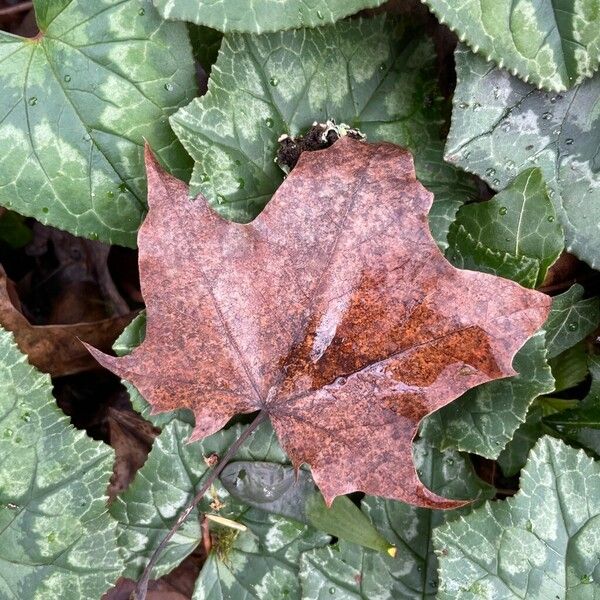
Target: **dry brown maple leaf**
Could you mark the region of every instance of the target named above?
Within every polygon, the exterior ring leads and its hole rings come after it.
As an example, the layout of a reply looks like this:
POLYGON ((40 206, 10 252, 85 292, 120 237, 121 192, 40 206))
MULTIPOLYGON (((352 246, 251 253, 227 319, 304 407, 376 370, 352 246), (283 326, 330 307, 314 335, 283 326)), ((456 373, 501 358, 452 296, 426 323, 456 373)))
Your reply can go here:
POLYGON ((514 374, 511 364, 514 354, 545 321, 550 305, 549 297, 495 276, 456 269, 442 256, 429 232, 427 215, 434 197, 416 179, 411 153, 389 143, 369 144, 345 138, 326 150, 305 154, 263 212, 249 225, 223 221, 200 196, 191 202, 186 185, 165 173, 148 152, 149 213, 139 233, 141 283, 148 312, 146 340, 130 355, 117 359, 92 350, 102 364, 134 384, 157 412, 189 407, 195 412, 196 424, 191 440, 200 439, 222 428, 234 414, 267 411, 282 445, 296 467, 307 462, 326 500, 357 490, 426 507, 449 508, 458 503, 434 495, 420 483, 413 465, 412 442, 421 419, 480 383, 514 374))

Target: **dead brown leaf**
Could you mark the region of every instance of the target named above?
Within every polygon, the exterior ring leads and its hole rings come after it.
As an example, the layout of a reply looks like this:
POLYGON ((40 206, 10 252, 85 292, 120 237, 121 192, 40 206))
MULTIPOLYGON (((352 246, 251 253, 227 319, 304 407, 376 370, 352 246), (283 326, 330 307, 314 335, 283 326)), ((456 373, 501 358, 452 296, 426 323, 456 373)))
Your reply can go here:
POLYGON ((458 503, 436 496, 420 483, 413 465, 411 443, 421 419, 480 383, 514 374, 511 364, 517 349, 545 322, 551 298, 495 276, 456 269, 445 260, 430 235, 427 217, 433 197, 416 179, 411 153, 389 143, 369 144, 344 138, 327 150, 303 153, 298 164, 259 217, 248 226, 222 220, 201 196, 191 202, 186 185, 165 173, 148 152, 149 213, 139 233, 141 282, 148 311, 147 338, 132 354, 118 359, 92 349, 99 361, 118 375, 131 381, 158 412, 189 406, 195 413, 196 425, 191 439, 200 439, 222 428, 233 415, 264 410, 270 417, 282 445, 296 466, 307 462, 328 503, 336 496, 358 490, 423 506, 449 509, 458 503))

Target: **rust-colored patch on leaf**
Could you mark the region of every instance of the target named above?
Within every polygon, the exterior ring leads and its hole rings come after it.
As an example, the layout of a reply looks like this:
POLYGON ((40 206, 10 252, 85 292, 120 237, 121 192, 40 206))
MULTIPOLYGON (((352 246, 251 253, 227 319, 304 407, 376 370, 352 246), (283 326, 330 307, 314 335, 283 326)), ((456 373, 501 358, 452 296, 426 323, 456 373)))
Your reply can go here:
POLYGON ((139 233, 141 288, 149 310, 146 341, 129 356, 116 358, 91 350, 102 364, 133 383, 157 412, 190 406, 197 417, 192 439, 199 439, 221 429, 233 415, 266 409, 283 446, 296 466, 307 462, 326 500, 357 490, 427 507, 452 508, 458 503, 434 495, 421 484, 413 467, 412 442, 421 419, 480 383, 514 374, 511 364, 514 354, 545 321, 550 305, 549 297, 495 276, 456 269, 445 260, 430 235, 427 218, 433 196, 416 180, 411 153, 389 143, 369 144, 343 138, 328 150, 306 153, 259 217, 248 226, 225 221, 211 210, 202 196, 191 202, 186 185, 165 173, 148 152, 149 213, 139 233))

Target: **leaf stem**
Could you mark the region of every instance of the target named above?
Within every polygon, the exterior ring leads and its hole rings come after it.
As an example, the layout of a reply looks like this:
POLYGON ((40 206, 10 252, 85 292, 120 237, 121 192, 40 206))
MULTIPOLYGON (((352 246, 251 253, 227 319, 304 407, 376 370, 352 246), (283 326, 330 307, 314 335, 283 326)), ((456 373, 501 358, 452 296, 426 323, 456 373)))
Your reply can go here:
POLYGON ((181 512, 175 523, 154 551, 140 578, 137 583, 134 591, 131 596, 132 600, 146 600, 146 596, 151 574, 153 569, 168 543, 174 535, 183 524, 189 515, 200 501, 228 463, 235 455, 247 439, 251 436, 261 423, 265 421, 267 417, 266 411, 261 410, 252 422, 229 448, 222 458, 206 478, 201 488, 181 512))

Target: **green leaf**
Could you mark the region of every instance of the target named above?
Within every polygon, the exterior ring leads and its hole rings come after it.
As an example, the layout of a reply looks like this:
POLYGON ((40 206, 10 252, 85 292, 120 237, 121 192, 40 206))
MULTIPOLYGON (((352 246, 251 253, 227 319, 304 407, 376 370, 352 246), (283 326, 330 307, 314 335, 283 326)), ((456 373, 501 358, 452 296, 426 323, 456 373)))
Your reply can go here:
POLYGON ((323 546, 329 542, 329 537, 309 527, 257 510, 250 510, 243 515, 243 522, 248 527, 248 531, 240 533, 217 530, 213 535, 213 548, 203 567, 196 584, 193 600, 215 600, 294 599, 300 597, 300 584, 298 578, 298 564, 301 553, 312 548, 323 546))
MULTIPOLYGON (((369 550, 357 545, 342 541, 337 544, 305 553, 302 558, 300 576, 302 582, 303 600, 342 598, 346 600, 401 600, 435 598, 437 583, 437 561, 432 548, 432 530, 447 518, 455 518, 461 511, 435 511, 418 508, 399 502, 368 496, 363 502, 363 510, 380 532, 397 547, 397 556, 393 558, 385 553, 369 550)), ((424 482, 438 493, 450 498, 467 499, 493 496, 493 490, 476 477, 468 461, 457 452, 440 453, 421 439, 415 446, 415 461, 424 482)))
POLYGON ((4 149, 0 163, 0 204, 25 215, 75 234, 122 245, 135 246, 137 229, 145 212, 146 181, 143 163, 143 144, 146 139, 168 168, 182 178, 189 173, 188 159, 169 127, 168 115, 195 96, 195 78, 192 56, 184 25, 163 21, 150 4, 136 0, 62 0, 58 2, 37 0, 35 4, 42 35, 29 40, 0 31, 0 87, 0 144, 4 149))
POLYGON ((467 0, 460 2, 449 0, 425 0, 442 23, 445 23, 476 51, 523 78, 538 86, 557 91, 566 89, 592 75, 600 63, 600 11, 596 0, 567 1, 543 0, 535 2, 531 0, 516 2, 509 0, 484 1, 478 0, 467 0))
POLYGON ((0 329, 0 598, 43 600, 47 599, 76 600, 83 598, 99 598, 116 580, 122 569, 116 546, 115 522, 108 516, 106 490, 112 473, 113 453, 108 446, 92 440, 84 433, 73 428, 54 400, 49 376, 40 373, 30 366, 17 348, 10 333, 0 329))
POLYGON ((560 255, 564 246, 564 239, 561 227, 556 221, 556 213, 547 193, 540 169, 530 169, 523 172, 504 190, 488 201, 469 204, 461 207, 457 214, 456 221, 451 225, 448 236, 449 249, 446 255, 457 267, 483 271, 511 279, 527 287, 537 287, 544 281, 548 269, 560 255))
POLYGON ((542 418, 544 415, 543 407, 534 403, 530 408, 525 421, 515 432, 512 439, 508 443, 498 457, 497 461, 504 475, 510 477, 519 473, 526 463, 530 451, 536 443, 539 438, 543 436, 547 432, 542 423, 542 418))
POLYGON ((597 598, 600 567, 598 560, 598 540, 600 536, 600 465, 585 455, 550 437, 544 437, 536 444, 521 475, 521 490, 509 500, 488 503, 465 517, 439 527, 434 534, 434 545, 440 560, 440 577, 439 600, 510 599, 524 598, 543 600, 557 598, 569 600, 597 598))
POLYGON ((576 386, 584 381, 588 374, 587 355, 585 351, 585 343, 581 342, 566 350, 549 361, 553 376, 555 380, 555 392, 561 392, 576 386))
POLYGON ((513 361, 513 366, 518 375, 484 384, 472 389, 455 401, 432 414, 424 420, 420 434, 442 449, 453 448, 478 454, 494 460, 513 436, 520 424, 524 422, 530 405, 539 395, 551 392, 554 388, 554 381, 546 360, 545 335, 542 331, 535 334, 516 355, 513 361))
POLYGON ((503 189, 521 171, 538 166, 542 171, 559 219, 564 229, 568 250, 595 267, 600 266, 600 247, 597 243, 597 224, 600 220, 600 175, 597 152, 600 141, 600 74, 563 94, 545 93, 485 61, 462 47, 455 54, 458 82, 454 97, 452 124, 446 148, 446 160, 480 176, 496 190, 503 189))
POLYGON ((600 418, 600 356, 589 356, 588 364, 592 379, 591 387, 586 397, 574 408, 558 412, 544 418, 543 422, 553 428, 568 440, 593 451, 596 455, 600 456, 600 418))
POLYGON ((407 30, 402 23, 383 17, 342 22, 332 26, 257 36, 247 35, 225 35, 217 62, 210 79, 207 93, 176 113, 171 119, 174 130, 195 161, 191 184, 191 194, 203 193, 215 209, 225 218, 245 223, 257 215, 283 180, 284 174, 274 162, 280 134, 296 136, 308 130, 313 122, 333 119, 356 126, 372 140, 386 140, 408 147, 414 152, 419 179, 436 195, 430 222, 435 239, 444 247, 448 227, 460 205, 476 195, 474 182, 443 161, 440 128, 443 123, 441 101, 436 86, 435 53, 432 42, 419 31, 407 30))
POLYGON ((154 4, 165 18, 183 20, 207 26, 225 32, 237 32, 260 33, 317 26, 332 23, 366 8, 372 8, 382 4, 387 0, 313 0, 309 2, 302 0, 222 0, 154 0, 154 4))
POLYGON ((383 552, 390 550, 390 543, 380 535, 356 505, 347 496, 339 496, 333 502, 331 508, 327 507, 322 495, 318 490, 309 471, 301 469, 296 471, 295 467, 259 461, 234 461, 225 467, 220 476, 221 482, 229 493, 240 502, 255 508, 304 523, 333 536, 383 552))
POLYGON ((546 332, 546 343, 549 358, 555 357, 584 339, 600 324, 600 299, 594 298, 583 299, 584 289, 581 285, 575 284, 564 293, 554 297, 550 313, 544 328, 546 332))
MULTIPOLYGON (((149 557, 175 521, 178 514, 201 486, 204 476, 209 469, 204 459, 214 453, 221 456, 244 429, 240 426, 233 426, 196 443, 186 444, 193 427, 175 418, 165 425, 161 434, 157 437, 147 460, 128 489, 117 497, 110 508, 111 513, 118 522, 118 534, 119 546, 126 565, 125 575, 135 579, 140 575, 149 557)), ((154 572, 157 577, 170 571, 192 552, 200 540, 198 512, 195 508, 182 527, 169 543, 154 572)), ((270 462, 285 463, 287 459, 277 443, 275 435, 270 425, 264 425, 253 434, 236 455, 236 460, 266 460, 270 462)), ((237 518, 241 510, 239 503, 233 501, 218 482, 199 505, 200 512, 214 512, 209 504, 216 498, 227 505, 218 514, 227 517, 237 518)))

